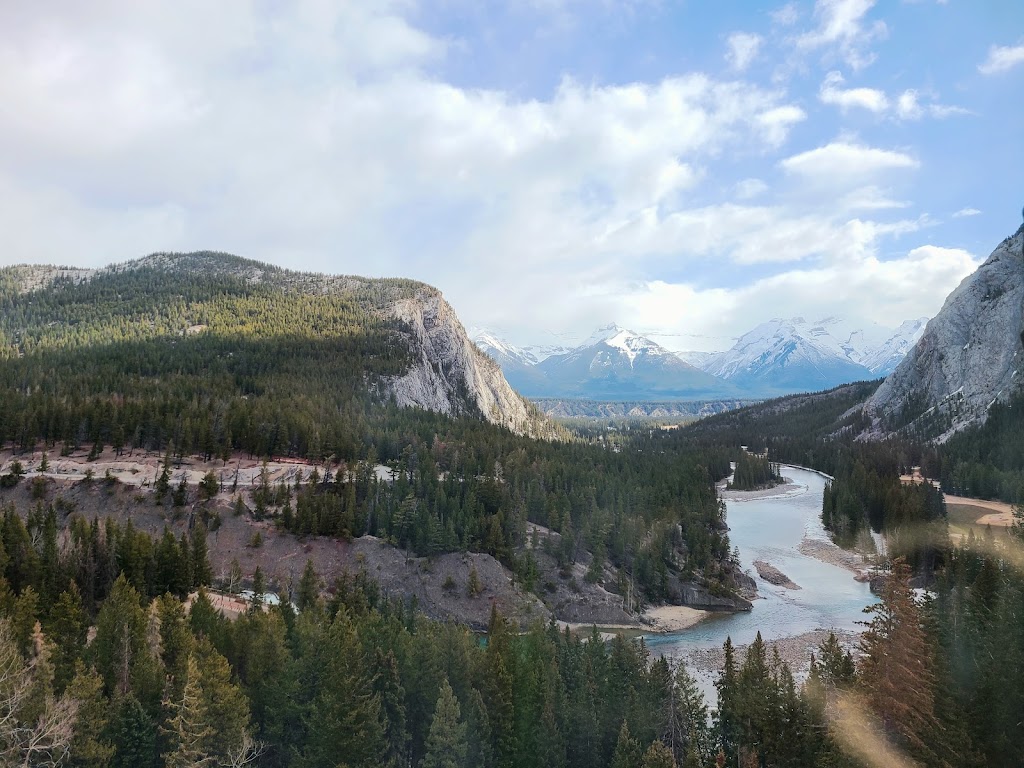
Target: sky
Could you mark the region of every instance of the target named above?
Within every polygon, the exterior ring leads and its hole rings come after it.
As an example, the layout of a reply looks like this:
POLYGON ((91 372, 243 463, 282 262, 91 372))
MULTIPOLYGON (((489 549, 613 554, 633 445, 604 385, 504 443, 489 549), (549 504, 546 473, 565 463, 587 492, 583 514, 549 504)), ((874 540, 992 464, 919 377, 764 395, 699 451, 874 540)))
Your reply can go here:
POLYGON ((1021 223, 1024 184, 1024 4, 1016 0, 818 0, 814 2, 623 0, 274 0, 22 3, 0 0, 0 263, 50 263, 96 267, 161 251, 218 250, 306 271, 416 278, 439 287, 467 326, 492 328, 519 345, 582 337, 609 321, 651 335, 674 349, 714 350, 770 317, 834 317, 889 326, 938 312, 946 295, 1021 223))

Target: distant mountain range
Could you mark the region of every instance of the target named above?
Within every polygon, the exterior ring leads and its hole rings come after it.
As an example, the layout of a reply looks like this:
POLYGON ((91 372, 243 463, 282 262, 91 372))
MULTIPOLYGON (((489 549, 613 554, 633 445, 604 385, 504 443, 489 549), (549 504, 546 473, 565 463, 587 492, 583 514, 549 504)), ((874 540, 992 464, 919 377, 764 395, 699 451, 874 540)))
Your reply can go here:
POLYGON ((479 330, 471 335, 479 347, 498 362, 510 384, 524 395, 536 398, 582 398, 596 400, 645 400, 767 397, 787 393, 823 390, 846 382, 883 377, 893 371, 924 331, 927 317, 905 322, 895 330, 876 325, 856 325, 837 317, 808 322, 802 318, 776 319, 762 324, 742 336, 731 349, 721 352, 672 352, 645 336, 612 324, 602 327, 575 348, 556 345, 517 347, 493 331, 479 330))

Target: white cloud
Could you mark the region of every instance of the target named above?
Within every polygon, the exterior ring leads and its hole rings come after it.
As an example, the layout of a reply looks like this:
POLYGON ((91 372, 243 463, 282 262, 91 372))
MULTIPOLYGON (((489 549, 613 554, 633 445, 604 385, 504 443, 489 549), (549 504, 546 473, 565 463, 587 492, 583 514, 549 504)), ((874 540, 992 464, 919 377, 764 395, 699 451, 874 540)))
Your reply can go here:
POLYGON ((726 54, 726 59, 734 71, 741 72, 746 70, 751 63, 757 56, 763 39, 757 34, 738 32, 730 35, 727 41, 728 45, 728 50, 726 54))
POLYGON ((688 348, 712 351, 729 347, 729 338, 738 336, 764 320, 789 313, 811 317, 842 316, 854 322, 873 323, 894 327, 907 318, 936 315, 948 293, 980 265, 980 260, 964 250, 927 245, 916 247, 893 259, 882 260, 872 248, 825 265, 792 270, 758 280, 744 287, 702 289, 685 282, 650 281, 633 287, 621 311, 622 322, 632 327, 658 328, 664 336, 678 335, 688 348))
POLYGON ((495 89, 457 87, 432 74, 449 45, 414 28, 402 15, 405 4, 256 3, 236 12, 195 0, 100 6, 99 11, 68 2, 66 15, 29 4, 8 4, 0 12, 0 99, 19 108, 0 112, 0 146, 17 149, 0 154, 0 226, 4 260, 102 264, 159 250, 211 248, 307 269, 416 277, 440 285, 466 319, 501 325, 524 324, 522 307, 545 307, 532 322, 571 328, 577 315, 614 303, 602 287, 646 270, 642 251, 597 249, 611 222, 631 221, 648 209, 677 210, 717 156, 756 157, 783 143, 804 114, 783 92, 691 74, 616 86, 565 80, 546 98, 530 98, 495 89))
POLYGON ((780 26, 792 26, 799 18, 799 11, 795 3, 791 2, 771 12, 771 17, 774 23, 780 26))
POLYGON ((1008 71, 1024 62, 1024 43, 1014 46, 991 46, 985 61, 978 65, 978 70, 981 74, 988 75, 998 74, 1008 71))
POLYGON ((923 110, 918 102, 918 95, 916 90, 908 89, 901 94, 897 103, 897 114, 900 119, 907 120, 912 120, 920 118, 923 114, 923 110))
POLYGON ((782 144, 794 125, 806 119, 806 113, 798 107, 791 105, 786 105, 765 110, 756 116, 755 121, 761 130, 760 136, 769 146, 776 147, 782 144))
POLYGON ((970 217, 978 215, 983 212, 975 208, 970 207, 966 207, 955 212, 953 215, 954 218, 961 218, 970 217))
POLYGON ((757 178, 748 178, 742 180, 735 185, 735 195, 738 200, 748 200, 763 194, 769 189, 768 185, 762 180, 757 178))
POLYGON ((886 35, 887 29, 883 22, 868 23, 865 18, 877 0, 816 0, 814 16, 818 23, 816 28, 797 37, 796 42, 798 48, 805 50, 815 50, 823 48, 836 51, 854 70, 859 70, 872 63, 875 55, 866 49, 874 41, 886 35))
POLYGON ((954 105, 945 105, 934 102, 922 105, 919 100, 920 94, 916 89, 907 89, 898 97, 896 108, 896 116, 901 120, 918 120, 926 114, 937 119, 944 119, 949 117, 969 115, 973 114, 970 110, 954 105))
POLYGON ((854 144, 843 141, 838 141, 783 159, 779 166, 789 174, 810 180, 826 183, 832 186, 852 185, 893 170, 918 168, 918 161, 906 153, 854 144))
MULTIPOLYGON (((717 177, 721 157, 750 177, 772 172, 773 154, 808 116, 786 92, 689 73, 619 86, 567 79, 541 98, 506 90, 458 87, 436 75, 453 44, 417 29, 404 16, 408 2, 258 4, 228 8, 195 0, 173 3, 66 5, 60 14, 33 4, 6 4, 0 14, 0 100, 18 106, 0 115, 0 230, 3 234, 2 260, 102 264, 164 249, 216 249, 305 269, 414 277, 441 286, 464 320, 528 331, 546 328, 575 329, 660 308, 670 318, 700 311, 710 328, 719 309, 740 333, 756 318, 778 314, 780 275, 744 288, 699 288, 653 277, 699 271, 708 264, 758 264, 757 273, 792 270, 825 291, 861 266, 877 275, 880 246, 923 225, 918 219, 871 221, 900 206, 885 174, 917 167, 912 155, 840 141, 786 157, 770 192, 760 177, 738 181, 730 204, 706 205, 703 183, 728 190, 736 176, 717 177), (659 295, 687 298, 685 309, 662 303, 659 295), (647 310, 636 304, 645 296, 654 302, 647 310)), ((911 292, 945 286, 951 257, 933 254, 911 292)), ((784 298, 787 305, 818 298, 810 286, 784 298)), ((897 319, 927 314, 913 309, 897 319)), ((740 269, 725 282, 743 280, 740 269)))
POLYGON ((826 75, 819 92, 819 99, 824 103, 839 106, 844 112, 854 107, 862 108, 878 114, 884 112, 889 108, 889 102, 884 92, 876 89, 863 87, 847 89, 841 87, 845 81, 841 73, 837 71, 831 71, 826 75))

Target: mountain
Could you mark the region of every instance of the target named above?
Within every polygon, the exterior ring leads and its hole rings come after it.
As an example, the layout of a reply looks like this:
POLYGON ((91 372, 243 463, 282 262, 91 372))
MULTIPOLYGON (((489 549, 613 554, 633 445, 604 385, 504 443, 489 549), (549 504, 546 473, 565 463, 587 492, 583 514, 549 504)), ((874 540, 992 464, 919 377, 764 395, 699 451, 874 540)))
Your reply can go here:
POLYGON ((543 373, 536 368, 537 364, 549 355, 538 354, 535 348, 521 348, 501 339, 495 332, 482 329, 472 331, 472 339, 478 348, 498 364, 506 380, 517 391, 523 393, 542 391, 545 387, 545 378, 543 373))
POLYGON ((612 323, 597 330, 586 340, 574 348, 540 356, 532 350, 515 347, 486 332, 476 333, 476 343, 500 364, 509 382, 525 395, 532 397, 563 398, 580 398, 596 400, 651 400, 685 398, 689 399, 735 397, 737 392, 734 387, 681 360, 672 352, 643 336, 612 323))
MULTIPOLYGON (((155 417, 142 428, 132 410, 157 392, 165 410, 179 412, 178 421, 217 422, 221 441, 245 439, 256 453, 293 452, 307 440, 359 441, 358 429, 367 412, 393 403, 453 416, 473 415, 521 434, 537 434, 549 429, 543 417, 510 388, 497 365, 473 345, 456 315, 436 288, 410 280, 376 280, 295 272, 225 254, 202 252, 182 254, 163 253, 93 271, 45 266, 20 266, 0 269, 0 357, 18 361, 3 367, 9 381, 34 382, 52 395, 118 393, 125 423, 115 428, 164 430, 167 420, 155 417), (63 371, 59 387, 46 376, 47 367, 63 371), (235 412, 238 424, 226 424, 235 412)), ((80 415, 85 424, 96 416, 80 415)))
POLYGON ((876 430, 884 432, 913 424, 924 434, 943 439, 971 424, 984 420, 992 403, 1006 400, 1021 387, 1024 362, 1024 225, 1013 236, 1005 239, 982 265, 950 294, 939 313, 928 323, 919 341, 867 403, 866 412, 874 418, 876 430))
MULTIPOLYGON (((813 321, 797 317, 790 319, 776 319, 762 324, 742 336, 731 349, 707 356, 701 366, 703 370, 760 395, 823 390, 848 382, 875 378, 886 375, 896 366, 923 331, 926 318, 905 322, 894 331, 875 324, 857 325, 836 316, 813 321)), ((682 353, 692 360, 701 360, 695 353, 682 353)))
POLYGON ((704 370, 751 391, 757 391, 765 394, 823 390, 848 382, 873 378, 871 371, 851 357, 849 339, 838 339, 829 332, 829 326, 837 324, 834 317, 808 324, 802 317, 789 320, 777 319, 762 324, 742 336, 732 349, 712 356, 704 366, 704 370))
POLYGON ((886 376, 892 372, 907 355, 924 333, 929 318, 924 317, 914 320, 904 321, 886 341, 872 350, 862 353, 859 362, 877 376, 886 376))

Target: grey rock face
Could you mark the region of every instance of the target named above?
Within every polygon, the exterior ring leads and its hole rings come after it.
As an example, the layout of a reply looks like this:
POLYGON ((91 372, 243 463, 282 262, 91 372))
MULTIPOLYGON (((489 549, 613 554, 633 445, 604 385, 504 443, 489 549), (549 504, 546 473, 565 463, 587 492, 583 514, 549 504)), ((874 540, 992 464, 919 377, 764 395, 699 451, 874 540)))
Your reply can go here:
POLYGON ((491 423, 506 427, 515 433, 542 436, 552 428, 534 406, 530 405, 510 387, 497 363, 479 350, 469 338, 454 311, 437 290, 425 287, 412 298, 399 299, 385 312, 407 325, 414 362, 406 373, 389 381, 387 386, 400 406, 415 406, 449 415, 465 414, 468 404, 475 404, 481 416, 491 423))
POLYGON ((1020 388, 1024 373, 1024 235, 1023 226, 1015 235, 1003 241, 977 271, 965 279, 947 299, 940 313, 929 322, 922 337, 903 361, 866 403, 866 412, 878 419, 896 416, 902 412, 919 423, 929 418, 935 425, 935 437, 942 440, 962 428, 985 418, 989 408, 994 402, 1006 399, 1020 388))

